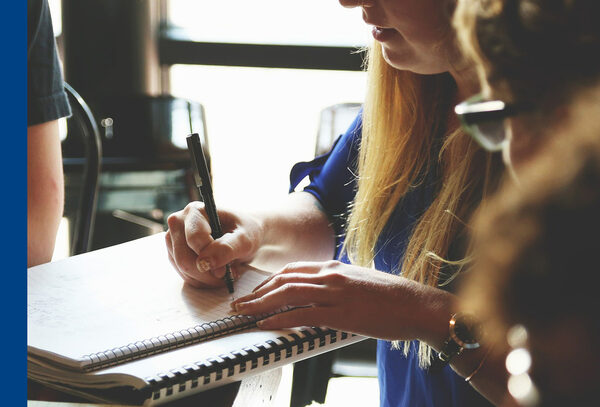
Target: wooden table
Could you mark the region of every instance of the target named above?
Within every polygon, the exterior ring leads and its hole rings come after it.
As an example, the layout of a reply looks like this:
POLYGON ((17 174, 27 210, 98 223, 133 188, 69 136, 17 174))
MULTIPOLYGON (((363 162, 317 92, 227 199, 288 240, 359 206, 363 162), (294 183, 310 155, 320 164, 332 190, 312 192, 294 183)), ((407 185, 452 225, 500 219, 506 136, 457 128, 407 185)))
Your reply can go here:
MULTIPOLYGON (((164 404, 165 407, 199 407, 203 406, 220 407, 242 407, 251 406, 266 407, 275 406, 275 402, 283 397, 289 399, 288 395, 291 394, 291 387, 287 385, 281 386, 283 371, 281 367, 248 378, 240 381, 205 391, 189 397, 164 404)), ((128 407, 130 406, 118 405, 98 404, 90 403, 81 398, 57 391, 28 380, 28 407, 90 407, 94 406, 111 407, 128 407)))

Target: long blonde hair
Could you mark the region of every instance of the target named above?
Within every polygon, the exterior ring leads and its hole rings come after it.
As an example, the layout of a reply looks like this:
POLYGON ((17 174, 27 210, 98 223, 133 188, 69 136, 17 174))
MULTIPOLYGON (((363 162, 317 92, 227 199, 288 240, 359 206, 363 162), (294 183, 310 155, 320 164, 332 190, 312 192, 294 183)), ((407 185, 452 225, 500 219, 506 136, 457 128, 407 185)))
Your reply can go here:
MULTIPOLYGON (((456 241, 463 229, 463 221, 468 218, 483 196, 494 165, 490 156, 478 148, 467 135, 460 130, 451 110, 456 100, 456 85, 450 74, 420 75, 395 69, 385 62, 379 46, 373 46, 369 54, 368 67, 370 84, 363 112, 363 130, 358 163, 358 189, 349 216, 343 249, 354 264, 372 268, 377 240, 391 215, 406 193, 418 183, 421 175, 436 165, 441 176, 434 200, 415 225, 402 264, 397 266, 404 277, 432 286, 438 286, 441 281, 448 281, 452 275, 442 276, 443 265, 451 263, 461 265, 461 258, 448 263, 451 244, 456 241), (441 141, 441 146, 435 147, 436 139, 441 141), (439 152, 437 157, 431 154, 434 150, 439 152)), ((422 342, 419 347, 419 364, 424 367, 430 364, 431 348, 422 342)), ((404 352, 408 354, 409 342, 405 342, 404 352)))

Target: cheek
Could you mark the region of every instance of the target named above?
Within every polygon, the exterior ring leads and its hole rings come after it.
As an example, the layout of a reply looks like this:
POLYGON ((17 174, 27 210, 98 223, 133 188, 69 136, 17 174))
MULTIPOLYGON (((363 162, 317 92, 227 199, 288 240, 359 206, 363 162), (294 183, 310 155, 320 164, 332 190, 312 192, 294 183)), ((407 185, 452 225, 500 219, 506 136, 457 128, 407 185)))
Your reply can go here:
POLYGON ((424 44, 440 41, 442 32, 446 32, 450 25, 451 18, 455 3, 454 0, 383 0, 386 4, 382 5, 387 11, 389 22, 398 28, 409 42, 424 44))

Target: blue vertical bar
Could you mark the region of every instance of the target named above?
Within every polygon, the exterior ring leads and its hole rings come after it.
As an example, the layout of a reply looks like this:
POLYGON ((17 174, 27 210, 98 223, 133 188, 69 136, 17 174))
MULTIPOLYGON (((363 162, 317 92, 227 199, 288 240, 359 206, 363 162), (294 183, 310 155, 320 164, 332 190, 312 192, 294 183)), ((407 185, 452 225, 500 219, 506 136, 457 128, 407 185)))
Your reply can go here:
POLYGON ((2 283, 1 303, 3 316, 3 364, 5 368, 0 370, 0 382, 3 388, 3 404, 14 406, 26 406, 26 400, 26 219, 27 204, 26 199, 26 95, 27 1, 15 1, 3 2, 3 12, 0 30, 5 58, 2 64, 3 92, 3 102, 0 109, 2 120, 2 156, 0 160, 2 184, 2 192, 0 202, 0 213, 2 217, 2 283))

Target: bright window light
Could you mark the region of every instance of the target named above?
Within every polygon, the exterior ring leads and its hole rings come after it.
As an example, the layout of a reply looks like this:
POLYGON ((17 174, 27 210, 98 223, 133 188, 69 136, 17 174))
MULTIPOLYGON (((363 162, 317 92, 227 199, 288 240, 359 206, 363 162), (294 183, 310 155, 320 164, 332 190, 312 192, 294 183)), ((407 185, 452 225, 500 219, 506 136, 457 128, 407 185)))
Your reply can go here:
POLYGON ((62 30, 62 7, 61 0, 49 0, 48 2, 52 21, 54 36, 57 37, 61 34, 62 30))
MULTIPOLYGON (((260 206, 287 194, 290 169, 295 162, 313 159, 321 109, 341 103, 362 103, 365 94, 366 78, 365 72, 332 71, 238 67, 174 65, 170 70, 171 93, 175 96, 193 100, 204 105, 207 119, 207 133, 211 150, 215 197, 218 205, 238 207, 241 199, 245 207, 260 206)), ((231 43, 309 45, 361 47, 371 43, 370 28, 362 21, 360 9, 346 9, 335 0, 305 0, 301 2, 286 0, 221 0, 212 2, 191 0, 169 0, 169 25, 185 28, 198 41, 231 43)), ((184 136, 174 143, 185 145, 184 136)))
POLYGON ((245 208, 263 206, 287 194, 289 182, 289 171, 295 162, 309 160, 314 157, 316 137, 321 109, 334 104, 363 101, 366 88, 366 73, 362 72, 208 66, 175 65, 171 69, 171 91, 174 96, 190 99, 203 104, 206 110, 207 130, 212 161, 215 199, 219 205, 239 208, 242 201, 245 208))
POLYGON ((369 27, 362 21, 360 8, 349 9, 344 8, 335 0, 257 0, 253 1, 239 0, 199 1, 195 0, 169 0, 169 19, 171 24, 190 30, 198 40, 210 42, 305 45, 350 46, 365 46, 372 41, 369 27))

